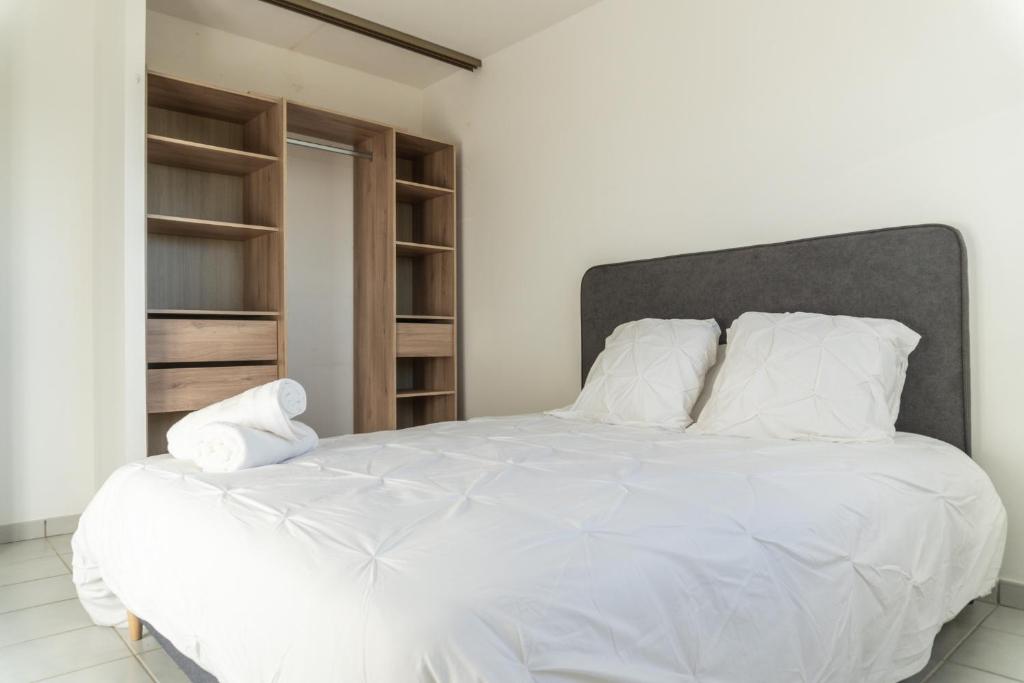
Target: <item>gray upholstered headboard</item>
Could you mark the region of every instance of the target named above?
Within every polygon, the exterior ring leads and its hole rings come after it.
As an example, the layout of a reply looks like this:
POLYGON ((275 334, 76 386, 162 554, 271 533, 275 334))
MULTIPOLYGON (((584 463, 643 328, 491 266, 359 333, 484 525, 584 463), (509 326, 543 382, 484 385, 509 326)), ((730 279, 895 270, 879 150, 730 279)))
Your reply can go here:
POLYGON ((618 324, 642 318, 715 318, 724 331, 744 311, 788 312, 803 311, 900 320, 923 336, 911 358, 896 429, 935 437, 970 452, 969 344, 966 252, 960 232, 946 225, 918 225, 829 236, 779 243, 597 266, 586 271, 581 286, 582 374, 584 381, 606 338, 618 324))

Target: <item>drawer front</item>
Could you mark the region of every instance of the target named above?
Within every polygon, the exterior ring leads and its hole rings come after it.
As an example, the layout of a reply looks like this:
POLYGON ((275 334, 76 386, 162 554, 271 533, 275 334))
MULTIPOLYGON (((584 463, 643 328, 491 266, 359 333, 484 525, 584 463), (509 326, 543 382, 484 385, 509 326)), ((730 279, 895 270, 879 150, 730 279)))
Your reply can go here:
POLYGON ((152 319, 147 321, 147 363, 174 363, 278 360, 277 321, 195 319, 152 319))
POLYGON ((278 367, 274 365, 264 366, 244 366, 153 369, 147 370, 147 412, 152 413, 190 411, 198 409, 232 396, 253 387, 278 379, 278 367))
POLYGON ((409 323, 397 323, 397 357, 448 357, 453 355, 454 348, 453 341, 453 326, 449 324, 409 323))

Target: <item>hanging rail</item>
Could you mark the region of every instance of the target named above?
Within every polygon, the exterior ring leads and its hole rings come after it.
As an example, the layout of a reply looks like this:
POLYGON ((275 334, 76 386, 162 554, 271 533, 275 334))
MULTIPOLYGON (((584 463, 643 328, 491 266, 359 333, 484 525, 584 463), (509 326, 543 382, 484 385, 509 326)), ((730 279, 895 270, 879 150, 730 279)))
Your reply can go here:
POLYGON ((346 147, 341 147, 319 143, 297 138, 287 137, 287 143, 290 144, 339 154, 371 160, 373 159, 373 154, 362 152, 346 147))

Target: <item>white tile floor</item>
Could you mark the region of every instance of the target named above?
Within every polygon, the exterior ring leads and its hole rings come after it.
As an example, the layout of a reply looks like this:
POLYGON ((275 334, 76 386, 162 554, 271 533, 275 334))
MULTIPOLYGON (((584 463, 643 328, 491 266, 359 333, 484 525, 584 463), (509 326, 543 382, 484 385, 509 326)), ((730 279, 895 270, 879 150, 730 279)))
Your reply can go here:
MULTIPOLYGON (((150 635, 137 643, 129 642, 125 630, 93 626, 77 601, 70 577, 70 536, 53 537, 0 545, 0 683, 19 683, 44 680, 59 683, 188 683, 186 677, 150 635)), ((976 601, 943 628, 937 636, 930 665, 905 683, 1004 683, 1024 680, 1024 612, 976 601)))
POLYGON ((93 626, 78 601, 71 581, 70 570, 71 557, 70 536, 54 536, 47 538, 0 545, 0 683, 18 683, 43 680, 58 683, 187 683, 187 679, 149 634, 137 643, 129 642, 126 630, 93 626))

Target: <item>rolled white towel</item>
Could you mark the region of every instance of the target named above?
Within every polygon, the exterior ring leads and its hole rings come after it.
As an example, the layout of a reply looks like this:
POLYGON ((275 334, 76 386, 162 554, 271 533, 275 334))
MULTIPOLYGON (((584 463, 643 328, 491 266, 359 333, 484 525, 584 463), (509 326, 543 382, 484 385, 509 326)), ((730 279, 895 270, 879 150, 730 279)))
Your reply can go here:
POLYGON ((259 386, 232 397, 190 413, 170 427, 167 433, 168 451, 175 457, 189 459, 194 457, 198 429, 212 422, 225 422, 270 432, 282 438, 293 441, 299 438, 293 426, 291 419, 303 413, 306 408, 306 393, 300 383, 290 379, 281 379, 259 386))
POLYGON ((292 423, 299 439, 291 441, 265 431, 223 422, 216 422, 205 425, 198 431, 195 461, 204 472, 226 472, 278 463, 303 454, 318 446, 318 436, 312 428, 300 422, 292 423))

